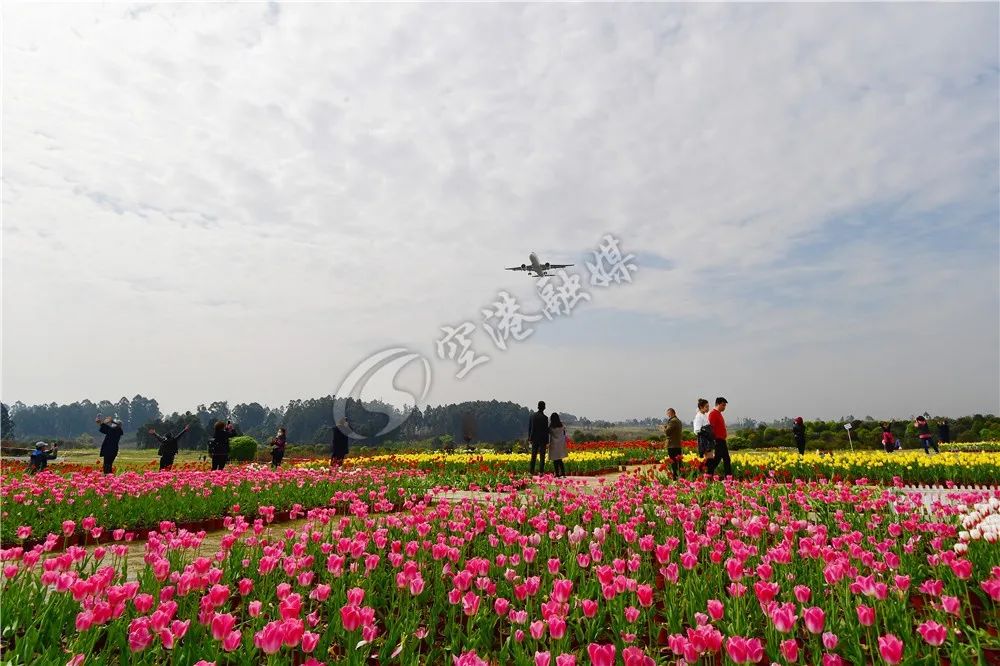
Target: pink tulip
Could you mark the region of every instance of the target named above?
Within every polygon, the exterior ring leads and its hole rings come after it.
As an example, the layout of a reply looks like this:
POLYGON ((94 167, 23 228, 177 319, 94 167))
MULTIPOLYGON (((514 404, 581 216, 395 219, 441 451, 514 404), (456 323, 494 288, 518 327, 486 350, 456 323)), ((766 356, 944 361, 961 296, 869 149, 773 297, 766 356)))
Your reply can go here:
POLYGON ((550 558, 547 562, 548 571, 552 576, 558 573, 560 568, 561 562, 558 558, 550 558))
POLYGON ((602 644, 590 643, 587 648, 592 666, 614 666, 615 661, 616 649, 613 644, 602 644))
POLYGON ((535 666, 549 666, 551 663, 551 656, 550 652, 542 652, 536 651, 534 657, 534 662, 535 666))
POLYGON ((244 578, 239 581, 238 587, 238 591, 241 596, 246 596, 252 592, 253 588, 253 581, 248 578, 244 578))
POLYGON ((284 641, 284 630, 283 623, 279 621, 274 621, 267 624, 262 630, 257 632, 254 636, 254 644, 266 654, 270 655, 275 654, 280 650, 284 641))
POLYGON ((576 666, 576 656, 571 653, 566 653, 556 656, 556 666, 576 666))
POLYGON ((771 618, 777 630, 782 633, 787 633, 793 630, 797 619, 794 606, 790 604, 786 606, 775 607, 771 613, 771 618))
POLYGON ((551 638, 555 640, 558 640, 564 637, 566 630, 566 621, 562 618, 553 614, 547 621, 548 631, 551 638))
POLYGON ((457 656, 453 656, 453 662, 454 666, 489 666, 488 662, 478 657, 474 649, 473 651, 463 653, 457 656))
POLYGON ((655 660, 644 653, 642 649, 637 647, 627 647, 623 650, 622 655, 624 666, 656 666, 655 660))
POLYGON ((340 610, 342 623, 346 631, 350 632, 356 630, 361 624, 361 616, 358 606, 354 605, 345 605, 340 610))
POLYGON ((797 641, 794 639, 787 639, 780 644, 780 648, 782 655, 787 662, 793 662, 797 661, 799 654, 799 647, 797 641))
POLYGON ((932 621, 926 621, 917 627, 918 632, 929 645, 934 646, 941 646, 947 638, 947 627, 932 621))
POLYGON ((746 639, 739 636, 731 636, 726 641, 725 645, 727 654, 732 661, 738 664, 748 663, 748 651, 746 639))
POLYGON ((708 614, 714 622, 722 619, 724 614, 724 605, 721 601, 714 599, 710 599, 707 603, 707 610, 708 614))
POLYGON ((598 604, 595 600, 585 599, 580 602, 581 608, 586 618, 593 618, 596 613, 598 608, 598 604))
POLYGON ((494 609, 496 613, 500 617, 505 617, 510 609, 510 604, 509 600, 505 598, 500 597, 495 600, 494 605, 494 609))
POLYGON ((803 604, 808 603, 811 597, 811 590, 808 586, 802 585, 798 585, 794 587, 794 595, 799 602, 803 604))
POLYGON ((894 665, 900 663, 902 660, 904 649, 902 641, 893 634, 887 634, 878 638, 878 642, 879 652, 882 658, 887 664, 894 665))
POLYGON ((839 639, 837 635, 831 632, 824 632, 822 635, 822 642, 824 646, 827 650, 832 650, 836 648, 839 642, 839 639))
POLYGON ((803 608, 802 614, 805 626, 808 631, 814 634, 818 634, 822 633, 825 625, 825 614, 822 608, 818 607, 803 608))
POLYGON ((870 626, 874 623, 875 617, 875 613, 873 608, 863 605, 858 605, 856 611, 859 623, 864 626, 870 626))
POLYGON ((822 657, 822 666, 845 666, 845 662, 843 660, 840 656, 836 654, 824 653, 822 657))
POLYGON ((532 637, 536 640, 540 640, 544 635, 546 626, 542 620, 537 620, 532 622, 529 626, 530 633, 532 637))
POLYGON ((349 605, 360 606, 363 602, 365 594, 365 590, 359 587, 355 587, 348 590, 347 595, 348 603, 349 605))
POLYGON ((85 655, 81 653, 71 658, 67 663, 66 666, 83 666, 85 659, 85 655))
POLYGON ((945 612, 956 616, 960 616, 960 603, 957 597, 950 596, 941 596, 941 604, 945 612))
POLYGON ((231 614, 215 614, 211 621, 211 630, 213 638, 217 640, 222 640, 228 636, 235 626, 236 618, 231 614))
POLYGON ((222 640, 222 647, 224 651, 231 652, 240 648, 242 641, 242 633, 236 629, 228 633, 222 640))
POLYGON ((302 650, 307 653, 313 652, 317 646, 320 638, 320 634, 309 632, 308 631, 303 633, 301 641, 302 650))
POLYGON ((471 617, 477 613, 480 605, 480 596, 473 593, 474 592, 468 591, 462 599, 463 611, 466 615, 471 617))
POLYGON ((553 588, 551 597, 555 600, 561 603, 567 602, 572 592, 573 586, 573 581, 566 579, 558 579, 553 582, 553 588))

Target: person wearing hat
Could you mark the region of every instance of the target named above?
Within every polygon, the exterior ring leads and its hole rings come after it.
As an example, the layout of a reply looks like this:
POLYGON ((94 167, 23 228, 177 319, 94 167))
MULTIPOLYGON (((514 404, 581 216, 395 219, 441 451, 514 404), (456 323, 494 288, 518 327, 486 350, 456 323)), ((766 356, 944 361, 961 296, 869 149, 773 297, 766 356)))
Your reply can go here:
POLYGON ((713 475, 720 462, 724 462, 724 476, 732 476, 731 460, 726 441, 727 437, 727 430, 723 414, 729 402, 722 396, 716 398, 715 407, 709 413, 708 420, 711 427, 715 441, 715 457, 707 461, 707 474, 713 475))
POLYGON ((103 419, 103 421, 99 415, 95 422, 100 424, 99 431, 105 435, 100 451, 100 456, 103 460, 103 470, 104 474, 112 474, 113 463, 119 451, 119 443, 124 433, 122 427, 121 421, 114 419, 110 416, 103 419))
POLYGON ((341 417, 334 428, 333 435, 331 458, 331 464, 335 467, 341 466, 348 453, 349 447, 349 441, 348 432, 350 429, 346 417, 341 417))
POLYGON ((795 418, 792 428, 792 432, 795 443, 801 456, 805 454, 806 433, 803 418, 800 416, 795 418))
POLYGON ((57 458, 57 445, 51 445, 42 441, 38 441, 35 446, 35 450, 30 454, 29 465, 29 472, 35 474, 46 469, 48 461, 57 458))

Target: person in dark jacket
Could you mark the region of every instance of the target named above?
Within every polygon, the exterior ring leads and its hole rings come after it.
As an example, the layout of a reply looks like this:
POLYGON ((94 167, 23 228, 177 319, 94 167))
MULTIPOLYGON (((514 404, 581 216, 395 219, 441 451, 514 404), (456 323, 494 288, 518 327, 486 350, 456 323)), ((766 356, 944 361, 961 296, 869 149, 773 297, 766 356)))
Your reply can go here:
POLYGON ((223 470, 229 460, 230 450, 230 439, 236 436, 235 429, 231 422, 227 422, 217 421, 214 427, 212 439, 209 444, 209 452, 212 462, 212 471, 223 470))
POLYGON ((49 444, 41 441, 36 443, 34 451, 30 454, 29 465, 29 472, 35 474, 45 470, 47 466, 48 461, 56 458, 58 446, 49 444))
POLYGON ((682 455, 681 442, 683 427, 681 420, 677 417, 675 409, 669 407, 666 411, 667 420, 664 426, 664 430, 667 443, 667 452, 671 462, 671 469, 674 480, 678 480, 682 455))
POLYGON ((550 433, 549 419, 544 412, 546 406, 544 401, 538 401, 538 411, 532 414, 529 419, 528 430, 528 438, 532 446, 529 468, 529 474, 534 476, 536 457, 540 459, 540 474, 544 474, 544 469, 546 450, 549 441, 550 433))
POLYGON ((178 452, 178 441, 190 430, 190 425, 187 425, 176 435, 168 431, 167 435, 159 435, 152 427, 147 431, 152 435, 161 443, 158 449, 158 455, 160 456, 159 469, 164 470, 170 469, 174 463, 175 457, 178 452))
POLYGON ((950 427, 947 419, 943 418, 938 423, 938 443, 943 444, 950 443, 950 427))
POLYGON ((272 466, 276 469, 280 466, 285 452, 286 440, 286 429, 282 427, 278 429, 276 436, 271 440, 270 444, 272 447, 272 466))
POLYGON ((914 424, 919 438, 926 454, 930 455, 929 449, 933 448, 937 454, 940 452, 938 446, 934 441, 930 429, 929 425, 925 417, 923 415, 916 417, 914 424))
POLYGON ((334 428, 331 456, 331 464, 335 467, 342 466, 345 458, 348 454, 349 450, 349 435, 348 437, 349 426, 346 417, 342 417, 334 428))
POLYGON ((99 416, 95 421, 100 424, 99 431, 105 435, 100 450, 100 456, 103 460, 103 470, 104 474, 111 474, 113 469, 113 463, 119 451, 119 443, 124 433, 120 422, 116 421, 112 417, 108 417, 102 420, 99 416))
POLYGON ((804 455, 806 442, 806 431, 803 419, 801 416, 795 418, 792 428, 792 435, 800 455, 804 455))

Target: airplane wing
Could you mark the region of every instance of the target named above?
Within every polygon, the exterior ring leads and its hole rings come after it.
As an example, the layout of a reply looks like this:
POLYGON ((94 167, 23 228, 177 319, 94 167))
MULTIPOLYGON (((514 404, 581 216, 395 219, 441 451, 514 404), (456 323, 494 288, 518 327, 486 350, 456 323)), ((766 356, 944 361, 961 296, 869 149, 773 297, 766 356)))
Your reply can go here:
POLYGON ((505 269, 507 270, 514 271, 531 270, 530 266, 521 267, 523 266, 519 266, 517 267, 509 267, 505 269))
POLYGON ((550 269, 558 269, 572 266, 575 264, 556 265, 558 264, 551 264, 547 267, 550 269))

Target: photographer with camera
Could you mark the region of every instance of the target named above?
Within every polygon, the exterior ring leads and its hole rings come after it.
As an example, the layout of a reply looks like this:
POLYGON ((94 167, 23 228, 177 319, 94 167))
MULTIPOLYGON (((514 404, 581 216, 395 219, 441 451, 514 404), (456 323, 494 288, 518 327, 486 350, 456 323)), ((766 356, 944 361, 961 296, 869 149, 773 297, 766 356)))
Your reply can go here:
POLYGON ((230 449, 230 439, 236 436, 235 427, 229 419, 224 423, 221 421, 216 422, 214 427, 213 436, 209 443, 208 449, 212 462, 212 471, 223 470, 229 459, 230 449))
POLYGON ((57 456, 58 445, 40 441, 35 444, 35 450, 30 454, 29 465, 29 473, 36 474, 46 469, 49 460, 54 460, 57 456))
POLYGON ((99 456, 103 459, 103 474, 111 474, 113 469, 113 463, 119 452, 119 442, 124 434, 121 422, 109 416, 104 418, 99 414, 95 420, 96 423, 100 424, 99 431, 105 435, 101 447, 99 456))

